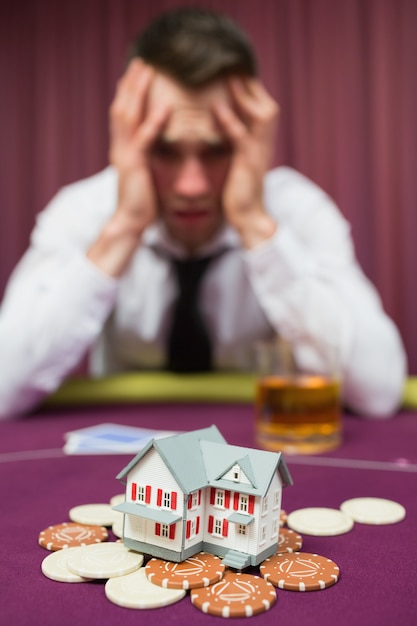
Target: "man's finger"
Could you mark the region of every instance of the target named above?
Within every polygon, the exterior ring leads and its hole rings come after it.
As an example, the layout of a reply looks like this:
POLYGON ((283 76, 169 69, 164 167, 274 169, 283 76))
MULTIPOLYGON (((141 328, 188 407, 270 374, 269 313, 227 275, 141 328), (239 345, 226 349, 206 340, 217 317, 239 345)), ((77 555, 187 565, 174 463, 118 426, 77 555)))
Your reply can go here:
POLYGON ((145 110, 147 94, 155 73, 152 67, 146 65, 139 59, 134 59, 130 64, 124 75, 120 80, 117 88, 115 97, 110 108, 110 116, 113 124, 117 126, 124 126, 133 130, 139 125, 143 118, 145 110))
POLYGON ((229 140, 235 145, 241 143, 247 135, 247 128, 244 123, 233 111, 230 107, 223 103, 216 103, 213 107, 213 112, 217 121, 229 140))
POLYGON ((251 78, 239 78, 235 77, 229 79, 228 84, 234 102, 241 113, 246 117, 252 120, 262 121, 267 122, 272 120, 277 116, 279 109, 278 105, 275 101, 269 94, 259 80, 251 78))
POLYGON ((170 112, 170 106, 162 104, 151 111, 139 127, 135 135, 134 140, 136 142, 137 148, 143 152, 146 152, 152 145, 161 133, 168 120, 170 112))

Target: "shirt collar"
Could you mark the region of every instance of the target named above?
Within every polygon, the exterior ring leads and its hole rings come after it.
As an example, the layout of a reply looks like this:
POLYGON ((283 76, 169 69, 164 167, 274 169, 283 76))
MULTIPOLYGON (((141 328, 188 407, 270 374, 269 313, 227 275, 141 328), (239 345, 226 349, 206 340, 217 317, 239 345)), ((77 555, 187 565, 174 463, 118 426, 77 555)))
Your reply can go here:
MULTIPOLYGON (((188 256, 187 252, 183 246, 171 237, 162 221, 160 221, 146 228, 142 238, 142 245, 150 248, 157 249, 170 256, 176 258, 184 258, 188 256)), ((198 257, 212 255, 222 250, 240 248, 240 240, 237 232, 228 225, 224 225, 213 238, 199 249, 196 255, 198 257)))

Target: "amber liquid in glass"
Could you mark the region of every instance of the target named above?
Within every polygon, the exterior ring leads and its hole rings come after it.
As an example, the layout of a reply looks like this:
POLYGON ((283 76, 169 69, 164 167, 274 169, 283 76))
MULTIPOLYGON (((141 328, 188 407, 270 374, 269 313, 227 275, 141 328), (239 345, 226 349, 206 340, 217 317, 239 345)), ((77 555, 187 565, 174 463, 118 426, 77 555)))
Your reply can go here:
POLYGON ((305 454, 314 454, 335 448, 341 443, 340 387, 339 382, 333 379, 320 376, 305 376, 289 377, 269 376, 258 381, 256 397, 256 437, 258 446, 269 450, 305 454))

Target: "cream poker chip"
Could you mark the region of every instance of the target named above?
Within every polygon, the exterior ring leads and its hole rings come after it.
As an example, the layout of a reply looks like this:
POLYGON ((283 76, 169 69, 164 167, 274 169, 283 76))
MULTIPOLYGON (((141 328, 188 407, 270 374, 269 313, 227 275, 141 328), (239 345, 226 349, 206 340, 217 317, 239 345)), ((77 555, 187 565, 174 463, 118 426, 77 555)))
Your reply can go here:
POLYGON ((146 575, 145 568, 140 568, 139 570, 127 575, 109 579, 106 583, 105 588, 106 597, 113 603, 123 607, 137 609, 148 609, 164 607, 179 601, 186 595, 186 590, 182 589, 169 589, 161 587, 150 582, 146 575))
POLYGON ((71 508, 69 512, 69 518, 74 522, 81 524, 85 524, 103 526, 112 526, 116 516, 110 504, 94 503, 96 504, 89 504, 81 505, 71 508))
POLYGON ((82 577, 70 571, 67 566, 68 555, 82 548, 78 547, 72 547, 64 550, 60 550, 53 552, 43 559, 41 566, 42 573, 48 578, 55 581, 69 583, 76 583, 87 582, 92 579, 82 577))
POLYGON ((354 524, 352 517, 337 509, 328 508, 312 507, 297 510, 289 514, 287 520, 287 526, 299 533, 318 536, 333 536, 343 534, 348 532, 353 528, 354 524))
POLYGON ((371 497, 358 497, 343 502, 340 508, 342 512, 350 516, 355 522, 366 524, 377 525, 392 524, 402 521, 406 515, 406 510, 401 504, 387 499, 371 497))
POLYGON ((95 544, 83 547, 69 555, 67 562, 68 569, 74 573, 86 578, 97 579, 103 579, 126 575, 140 568, 144 559, 143 555, 129 550, 121 543, 115 542, 110 543, 105 543, 95 544))

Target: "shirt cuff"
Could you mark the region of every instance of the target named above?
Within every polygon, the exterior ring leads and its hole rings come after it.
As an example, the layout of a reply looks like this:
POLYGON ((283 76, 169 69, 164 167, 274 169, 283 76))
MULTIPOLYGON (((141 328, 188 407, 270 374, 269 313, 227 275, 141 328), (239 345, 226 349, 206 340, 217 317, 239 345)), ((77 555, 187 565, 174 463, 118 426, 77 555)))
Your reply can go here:
POLYGON ((253 280, 257 292, 261 291, 263 293, 282 291, 292 286, 297 279, 313 273, 314 265, 306 253, 305 247, 300 244, 289 229, 280 226, 275 235, 263 243, 244 253, 245 260, 251 280, 253 280))

